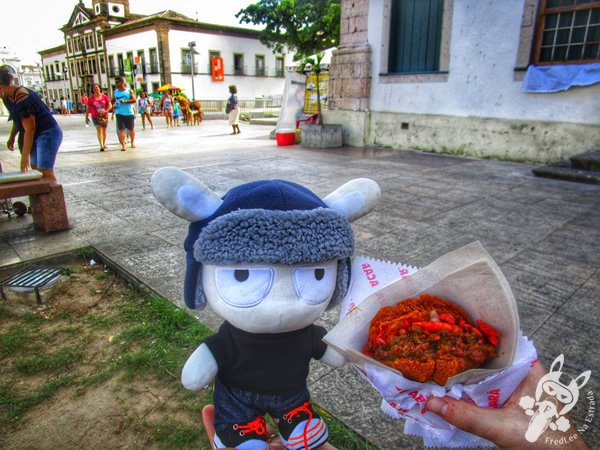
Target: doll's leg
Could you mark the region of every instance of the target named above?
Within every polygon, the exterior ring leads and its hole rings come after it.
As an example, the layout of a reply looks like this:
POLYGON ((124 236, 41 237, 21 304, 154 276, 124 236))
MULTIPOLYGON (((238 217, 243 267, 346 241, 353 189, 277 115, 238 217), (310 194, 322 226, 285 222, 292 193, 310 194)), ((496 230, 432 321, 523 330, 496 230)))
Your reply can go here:
POLYGON ((299 406, 283 414, 279 420, 278 426, 283 444, 287 449, 313 449, 325 443, 328 438, 328 429, 323 419, 313 410, 311 401, 306 401, 299 406))
POLYGON ((264 412, 257 409, 252 402, 256 395, 242 390, 230 388, 220 382, 220 380, 216 379, 214 396, 215 410, 215 425, 216 433, 214 439, 214 448, 235 448, 241 450, 267 449, 268 434, 264 417, 264 412))

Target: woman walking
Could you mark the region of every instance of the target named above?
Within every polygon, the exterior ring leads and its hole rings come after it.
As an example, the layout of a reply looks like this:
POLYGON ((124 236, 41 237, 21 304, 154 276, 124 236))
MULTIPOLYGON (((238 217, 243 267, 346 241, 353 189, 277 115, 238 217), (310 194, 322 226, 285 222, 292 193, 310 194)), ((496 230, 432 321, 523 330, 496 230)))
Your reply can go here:
POLYGON ((161 100, 161 104, 166 120, 167 128, 174 126, 173 121, 173 117, 174 101, 170 91, 167 91, 161 100))
POLYGON ((148 120, 152 130, 153 128, 153 123, 151 117, 151 113, 152 107, 146 91, 143 91, 140 96, 138 103, 139 109, 138 111, 142 119, 143 130, 147 129, 146 128, 146 120, 148 120))
POLYGON ((92 86, 93 94, 89 97, 85 114, 85 123, 87 124, 89 119, 89 115, 91 112, 92 121, 96 128, 98 141, 100 145, 100 151, 103 152, 106 148, 106 137, 108 121, 108 114, 112 107, 110 100, 107 95, 101 92, 101 88, 99 84, 95 83, 92 86))
POLYGON ((62 142, 63 136, 62 130, 46 106, 35 92, 21 86, 13 85, 13 75, 9 70, 8 66, 4 65, 0 67, 0 96, 9 112, 9 119, 14 122, 7 143, 8 148, 13 152, 15 140, 18 133, 18 146, 21 151, 21 159, 20 166, 21 172, 26 172, 31 168, 41 172, 43 178, 56 182, 54 171, 54 166, 58 150, 62 142))
POLYGON ((232 134, 237 134, 241 133, 239 126, 239 117, 240 113, 238 101, 237 96, 237 88, 234 84, 229 86, 229 91, 231 95, 228 99, 226 109, 226 111, 229 115, 229 125, 231 125, 233 130, 232 134))

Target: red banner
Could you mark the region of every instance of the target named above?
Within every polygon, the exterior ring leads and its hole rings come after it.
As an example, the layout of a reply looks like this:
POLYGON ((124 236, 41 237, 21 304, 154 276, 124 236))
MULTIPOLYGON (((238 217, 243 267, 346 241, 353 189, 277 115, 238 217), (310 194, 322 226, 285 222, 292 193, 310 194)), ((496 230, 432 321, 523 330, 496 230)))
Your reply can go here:
POLYGON ((213 81, 224 81, 224 72, 223 59, 220 57, 214 57, 211 62, 211 66, 212 78, 213 81))

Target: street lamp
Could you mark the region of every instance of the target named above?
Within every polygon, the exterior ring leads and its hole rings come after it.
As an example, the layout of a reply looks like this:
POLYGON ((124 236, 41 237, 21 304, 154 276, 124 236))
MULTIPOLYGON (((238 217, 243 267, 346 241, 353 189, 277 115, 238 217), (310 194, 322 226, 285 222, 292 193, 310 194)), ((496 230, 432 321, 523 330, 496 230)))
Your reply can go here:
POLYGON ((195 60, 194 55, 200 54, 195 50, 196 42, 192 41, 188 43, 188 45, 190 50, 191 58, 191 72, 192 94, 192 99, 193 103, 195 100, 195 96, 194 77, 194 70, 195 60))
POLYGON ((68 74, 68 69, 66 65, 63 68, 63 81, 65 100, 66 98, 67 102, 68 104, 68 100, 67 87, 66 81, 68 74))

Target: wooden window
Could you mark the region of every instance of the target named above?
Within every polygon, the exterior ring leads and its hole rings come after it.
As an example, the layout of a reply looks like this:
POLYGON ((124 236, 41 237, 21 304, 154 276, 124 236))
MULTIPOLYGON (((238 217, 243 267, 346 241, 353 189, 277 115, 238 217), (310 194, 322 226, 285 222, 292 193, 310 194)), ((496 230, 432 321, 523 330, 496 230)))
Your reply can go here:
POLYGON ((533 58, 533 63, 541 65, 552 64, 559 64, 588 63, 600 60, 600 1, 588 0, 540 0, 539 16, 533 58))
POLYGON ((255 55, 255 75, 258 76, 265 76, 265 56, 263 55, 255 55))
POLYGON ((192 54, 190 49, 189 47, 187 48, 182 48, 181 51, 181 73, 186 74, 191 74, 192 72, 192 54))
POLYGON ((217 50, 209 50, 208 53, 208 73, 212 73, 212 59, 215 58, 220 58, 221 56, 221 52, 217 50))
POLYGON ((388 60, 388 73, 427 73, 438 72, 440 67, 440 54, 444 8, 444 0, 393 0, 391 7, 390 42, 388 60))
POLYGON ((243 75, 245 74, 244 65, 244 55, 240 53, 235 53, 233 54, 234 66, 234 75, 243 75))
POLYGON ((283 77, 284 75, 284 57, 282 56, 278 56, 276 57, 275 76, 278 77, 283 77))

